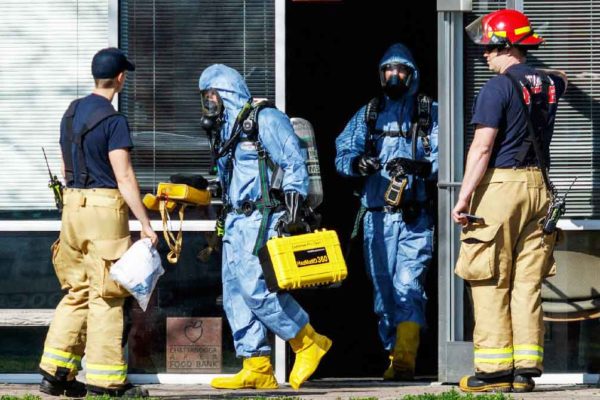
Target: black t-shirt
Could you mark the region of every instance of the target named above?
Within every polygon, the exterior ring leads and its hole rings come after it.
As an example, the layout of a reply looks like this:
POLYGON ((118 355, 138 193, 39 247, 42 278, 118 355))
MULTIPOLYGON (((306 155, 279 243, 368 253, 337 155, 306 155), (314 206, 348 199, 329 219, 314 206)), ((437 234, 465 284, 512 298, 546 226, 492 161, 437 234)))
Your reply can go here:
MULTIPOLYGON (((88 182, 85 188, 117 188, 117 182, 108 157, 110 151, 118 149, 132 149, 133 145, 128 124, 124 115, 118 114, 106 118, 84 136, 83 145, 85 161, 88 172, 88 182)), ((80 132, 91 112, 110 103, 105 97, 94 94, 90 94, 79 101, 73 120, 73 132, 80 132)), ((60 142, 62 147, 65 137, 65 120, 63 119, 61 127, 61 133, 60 142)), ((70 187, 80 188, 79 184, 75 181, 70 187)), ((77 162, 76 156, 72 161, 77 162)))
MULTIPOLYGON (((498 75, 487 82, 482 88, 477 96, 473 111, 471 123, 499 129, 498 130, 488 168, 504 168, 517 166, 516 157, 520 150, 523 140, 528 136, 526 115, 520 98, 521 93, 517 93, 510 79, 504 75, 498 75)), ((528 80, 533 86, 539 83, 539 78, 534 68, 526 64, 516 64, 508 68, 506 72, 524 82, 528 80)), ((554 75, 548 75, 555 85, 556 101, 562 96, 565 90, 565 84, 562 78, 554 75)), ((533 165, 537 164, 534 155, 530 153, 529 157, 525 160, 525 164, 533 165)), ((554 118, 556 111, 556 107, 552 108, 550 117, 554 118)))

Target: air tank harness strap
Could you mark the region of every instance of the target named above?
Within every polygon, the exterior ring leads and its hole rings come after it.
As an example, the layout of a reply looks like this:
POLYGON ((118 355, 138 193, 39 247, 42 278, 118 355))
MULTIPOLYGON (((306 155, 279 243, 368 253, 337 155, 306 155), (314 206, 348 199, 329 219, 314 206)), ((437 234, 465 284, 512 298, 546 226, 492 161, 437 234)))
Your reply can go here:
POLYGON ((259 251, 265 244, 270 217, 276 207, 280 206, 280 202, 274 198, 272 198, 269 192, 268 167, 267 153, 266 152, 259 140, 256 140, 256 147, 258 155, 259 172, 261 195, 261 200, 255 203, 256 207, 262 215, 261 222, 259 230, 253 251, 253 255, 257 256, 259 251))
POLYGON ((418 117, 416 126, 417 132, 417 136, 421 138, 424 151, 427 157, 431 154, 432 149, 431 145, 429 132, 431 127, 431 116, 433 100, 428 96, 421 94, 419 94, 417 98, 417 117, 418 117))
POLYGON ((367 210, 366 206, 361 205, 356 215, 354 224, 350 239, 350 240, 354 240, 358 235, 362 220, 367 210))

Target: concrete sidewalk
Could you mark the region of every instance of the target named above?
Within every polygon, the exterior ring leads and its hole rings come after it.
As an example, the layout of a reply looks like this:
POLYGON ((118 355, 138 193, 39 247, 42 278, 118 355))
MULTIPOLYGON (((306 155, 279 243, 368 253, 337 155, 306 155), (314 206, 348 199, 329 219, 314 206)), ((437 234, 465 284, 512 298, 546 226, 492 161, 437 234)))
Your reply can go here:
MULTIPOLYGON (((244 390, 232 391, 224 391, 212 389, 209 385, 168 385, 164 384, 144 385, 149 391, 151 396, 174 400, 179 399, 185 400, 204 399, 236 399, 258 397, 294 397, 302 399, 337 400, 342 400, 372 397, 382 400, 386 399, 400 399, 409 394, 440 393, 449 391, 457 386, 425 382, 405 383, 389 383, 373 378, 363 378, 359 379, 326 379, 310 381, 297 391, 286 385, 281 385, 280 389, 269 391, 244 390)), ((600 398, 600 388, 584 385, 569 386, 561 385, 539 385, 534 392, 525 394, 510 393, 513 399, 552 399, 559 400, 576 399, 580 400, 600 398)), ((37 385, 27 384, 0 384, 0 395, 11 395, 22 396, 26 394, 38 395, 44 399, 56 399, 56 397, 43 395, 37 391, 37 385)))

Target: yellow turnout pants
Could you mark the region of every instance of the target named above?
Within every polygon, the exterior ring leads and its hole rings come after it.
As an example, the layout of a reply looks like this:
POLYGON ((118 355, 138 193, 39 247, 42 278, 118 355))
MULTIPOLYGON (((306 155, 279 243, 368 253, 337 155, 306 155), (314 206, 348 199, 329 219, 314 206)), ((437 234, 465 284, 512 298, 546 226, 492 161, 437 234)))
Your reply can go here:
POLYGON ((52 247, 53 264, 62 289, 66 294, 58 305, 47 335, 40 367, 46 373, 60 379, 72 380, 80 368, 80 362, 85 350, 86 358, 86 382, 90 385, 106 388, 119 388, 126 383, 127 369, 123 352, 123 302, 128 293, 108 276, 111 265, 131 246, 128 224, 128 207, 117 189, 66 189, 64 193, 64 205, 60 237, 52 247))
POLYGON ((544 277, 554 273, 554 259, 552 255, 557 234, 543 236, 541 222, 546 214, 550 199, 540 170, 536 168, 518 169, 489 169, 478 186, 472 198, 470 213, 484 218, 484 224, 471 224, 464 228, 461 237, 461 248, 455 272, 470 283, 474 305, 475 327, 473 336, 475 372, 480 376, 497 376, 510 373, 529 373, 535 376, 542 373, 544 328, 541 301, 541 284, 544 277))

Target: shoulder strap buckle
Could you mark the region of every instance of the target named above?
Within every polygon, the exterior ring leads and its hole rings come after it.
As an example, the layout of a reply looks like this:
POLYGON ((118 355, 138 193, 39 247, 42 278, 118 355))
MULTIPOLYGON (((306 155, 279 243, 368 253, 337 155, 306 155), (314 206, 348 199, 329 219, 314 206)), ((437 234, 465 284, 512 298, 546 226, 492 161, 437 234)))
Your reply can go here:
POLYGON ((417 114, 419 130, 419 136, 423 136, 428 135, 428 131, 431 123, 431 116, 432 100, 430 97, 423 94, 419 94, 417 98, 417 114))
POLYGON ((371 130, 375 129, 375 125, 378 117, 380 100, 379 97, 373 97, 368 103, 365 110, 365 122, 371 130))

